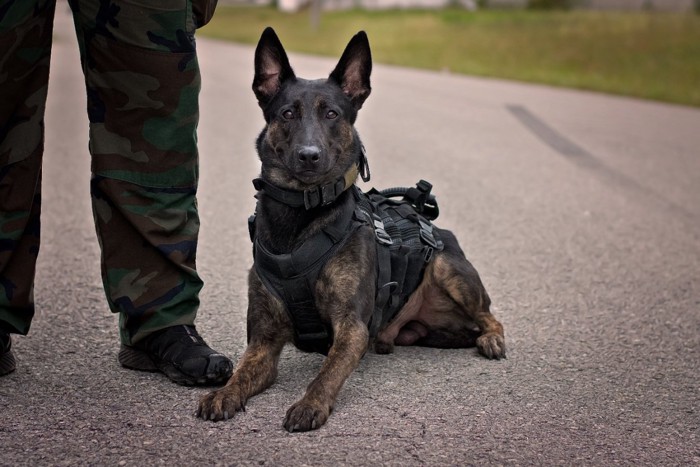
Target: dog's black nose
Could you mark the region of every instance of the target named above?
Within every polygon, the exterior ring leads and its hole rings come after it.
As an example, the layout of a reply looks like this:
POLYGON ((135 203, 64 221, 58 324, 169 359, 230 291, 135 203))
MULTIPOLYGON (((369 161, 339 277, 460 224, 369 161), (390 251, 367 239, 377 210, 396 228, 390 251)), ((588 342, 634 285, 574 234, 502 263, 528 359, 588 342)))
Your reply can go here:
POLYGON ((316 146, 304 146, 298 150, 298 160, 303 164, 309 166, 313 166, 319 163, 320 157, 320 149, 316 146))

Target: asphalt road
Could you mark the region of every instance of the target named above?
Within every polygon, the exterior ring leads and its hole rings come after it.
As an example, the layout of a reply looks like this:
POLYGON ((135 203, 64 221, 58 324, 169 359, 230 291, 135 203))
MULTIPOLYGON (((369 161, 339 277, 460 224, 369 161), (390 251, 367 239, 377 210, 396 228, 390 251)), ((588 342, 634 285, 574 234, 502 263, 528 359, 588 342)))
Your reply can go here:
MULTIPOLYGON (((65 11, 59 11, 46 125, 44 233, 36 286, 38 313, 29 336, 15 339, 18 371, 0 380, 0 465, 454 465, 700 465, 700 110, 575 91, 379 66, 374 67, 373 92, 360 115, 358 126, 369 155, 373 178, 368 186, 411 185, 421 177, 432 182, 441 205, 440 225, 454 230, 483 279, 506 331, 508 360, 493 362, 479 357, 474 350, 399 349, 391 356, 368 354, 342 390, 332 417, 320 431, 290 435, 281 428, 285 410, 300 397, 322 362, 321 357, 285 349, 277 383, 232 420, 215 424, 194 418, 196 402, 206 389, 175 386, 161 375, 128 371, 117 365, 116 317, 109 314, 100 284, 99 255, 89 204, 89 163, 84 93, 73 32, 65 11)), ((199 39, 203 82, 200 125, 202 230, 198 264, 206 283, 197 327, 213 346, 237 360, 245 346, 246 269, 252 264, 246 222, 254 206, 252 180, 258 172, 253 142, 264 121, 251 92, 253 48, 199 39)), ((336 61, 292 55, 292 63, 300 76, 319 77, 329 74, 336 61)))

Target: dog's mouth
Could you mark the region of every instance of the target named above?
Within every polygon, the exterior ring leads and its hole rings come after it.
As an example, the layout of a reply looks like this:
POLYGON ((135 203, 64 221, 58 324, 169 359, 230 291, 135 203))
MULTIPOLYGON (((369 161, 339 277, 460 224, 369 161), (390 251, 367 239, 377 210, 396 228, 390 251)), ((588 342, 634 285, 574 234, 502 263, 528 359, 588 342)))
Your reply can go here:
POLYGON ((327 182, 332 176, 334 172, 335 164, 328 161, 324 161, 314 165, 298 163, 298 161, 294 161, 286 166, 290 175, 299 182, 305 185, 317 185, 327 182))
POLYGON ((263 167, 264 178, 269 182, 280 188, 298 191, 304 191, 326 183, 331 176, 332 170, 325 173, 319 173, 313 170, 296 170, 290 169, 286 164, 275 167, 263 167))
POLYGON ((328 176, 331 171, 320 173, 315 170, 310 170, 306 170, 298 171, 294 173, 294 177, 300 182, 305 185, 309 185, 311 186, 320 184, 325 182, 328 176))

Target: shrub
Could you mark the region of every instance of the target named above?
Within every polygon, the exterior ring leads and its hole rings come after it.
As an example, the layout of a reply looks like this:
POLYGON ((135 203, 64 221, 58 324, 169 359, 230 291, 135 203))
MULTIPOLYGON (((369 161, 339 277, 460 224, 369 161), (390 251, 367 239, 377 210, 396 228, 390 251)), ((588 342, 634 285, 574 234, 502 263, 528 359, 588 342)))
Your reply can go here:
POLYGON ((572 1, 570 0, 528 0, 528 8, 535 9, 567 9, 571 7, 572 1))

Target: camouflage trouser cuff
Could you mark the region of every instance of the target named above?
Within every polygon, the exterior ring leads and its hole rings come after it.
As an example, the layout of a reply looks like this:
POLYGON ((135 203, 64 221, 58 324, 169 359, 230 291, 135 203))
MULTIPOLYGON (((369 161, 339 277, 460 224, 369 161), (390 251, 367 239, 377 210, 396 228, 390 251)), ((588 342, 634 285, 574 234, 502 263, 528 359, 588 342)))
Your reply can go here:
POLYGON ((103 284, 111 310, 121 314, 122 339, 126 344, 137 340, 145 333, 175 324, 192 324, 199 305, 199 293, 203 284, 196 270, 196 258, 199 224, 194 188, 159 188, 143 187, 119 180, 96 177, 92 179, 91 190, 96 229, 101 248, 103 284))
POLYGON ((5 310, 0 307, 0 332, 24 335, 28 334, 31 322, 31 317, 34 313, 34 307, 30 309, 24 310, 5 310), (23 319, 24 316, 29 316, 29 319, 23 319))

